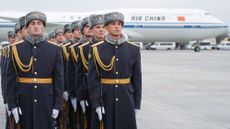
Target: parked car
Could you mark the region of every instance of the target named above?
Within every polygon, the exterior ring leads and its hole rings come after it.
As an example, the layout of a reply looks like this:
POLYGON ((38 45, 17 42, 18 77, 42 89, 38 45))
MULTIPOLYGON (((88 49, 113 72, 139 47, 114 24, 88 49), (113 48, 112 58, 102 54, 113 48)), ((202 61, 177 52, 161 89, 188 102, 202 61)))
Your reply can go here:
POLYGON ((150 49, 153 50, 170 50, 175 49, 176 45, 176 43, 174 42, 155 42, 154 44, 150 46, 150 49))
POLYGON ((223 42, 217 45, 217 49, 220 50, 230 50, 230 41, 226 41, 228 42, 223 42))

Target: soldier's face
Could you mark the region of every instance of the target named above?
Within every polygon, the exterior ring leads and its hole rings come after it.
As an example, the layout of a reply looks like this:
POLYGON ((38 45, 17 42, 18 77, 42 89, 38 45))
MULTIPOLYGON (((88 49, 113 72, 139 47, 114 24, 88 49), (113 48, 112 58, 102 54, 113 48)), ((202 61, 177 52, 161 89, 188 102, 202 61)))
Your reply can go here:
POLYGON ((69 40, 71 40, 73 37, 73 33, 71 31, 67 31, 64 35, 65 38, 69 40))
POLYGON ((56 36, 56 40, 57 42, 62 43, 63 42, 65 38, 64 39, 64 34, 62 33, 58 33, 56 36))
POLYGON ((25 38, 28 34, 27 29, 24 25, 24 28, 23 26, 21 30, 22 36, 23 37, 25 38))
POLYGON ((106 29, 110 35, 115 36, 120 36, 122 31, 122 23, 119 21, 115 21, 110 23, 106 26, 106 29))
POLYGON ((39 35, 43 34, 44 30, 44 26, 42 21, 40 20, 32 20, 29 24, 27 28, 28 33, 31 34, 31 35, 36 37, 37 36, 41 36, 39 35))
POLYGON ((81 37, 81 33, 80 28, 75 28, 77 29, 74 29, 73 33, 74 37, 79 38, 81 37))
POLYGON ((88 37, 92 36, 92 32, 88 24, 84 26, 83 32, 86 37, 88 37))
POLYGON ((21 40, 22 38, 22 30, 19 30, 16 34, 16 38, 21 40))
POLYGON ((15 42, 16 40, 15 36, 10 36, 9 39, 9 43, 11 43, 11 44, 15 42))
POLYGON ((105 25, 97 25, 93 27, 92 30, 93 36, 98 39, 100 39, 104 38, 106 31, 105 27, 103 26, 105 25))

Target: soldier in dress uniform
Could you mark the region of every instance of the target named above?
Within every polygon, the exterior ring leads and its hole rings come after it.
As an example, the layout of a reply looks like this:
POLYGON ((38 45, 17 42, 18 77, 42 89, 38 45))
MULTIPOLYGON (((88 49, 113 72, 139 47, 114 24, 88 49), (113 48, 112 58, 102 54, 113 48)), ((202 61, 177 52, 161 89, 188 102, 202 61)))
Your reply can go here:
POLYGON ((73 39, 74 44, 75 43, 79 42, 79 41, 81 37, 81 33, 79 23, 81 21, 75 21, 72 23, 72 27, 73 39))
POLYGON ((63 71, 63 58, 61 48, 55 44, 48 42, 45 38, 43 34, 46 24, 46 15, 41 12, 34 11, 29 13, 25 16, 25 25, 28 31, 28 34, 25 39, 19 42, 13 44, 10 48, 10 56, 8 62, 6 77, 7 95, 7 101, 8 105, 11 110, 15 120, 18 126, 20 124, 21 129, 54 129, 55 125, 54 122, 58 115, 61 107, 63 88, 64 83, 63 82, 64 78, 63 71))
MULTIPOLYGON (((64 72, 65 76, 64 80, 65 86, 65 90, 63 94, 63 97, 65 101, 63 107, 63 113, 67 115, 63 115, 66 117, 67 117, 65 122, 68 122, 67 125, 70 126, 71 129, 75 129, 77 128, 76 121, 76 114, 75 116, 76 108, 76 99, 71 98, 69 97, 69 93, 71 92, 68 85, 69 83, 69 79, 68 71, 69 73, 68 67, 70 55, 70 51, 69 47, 74 44, 72 38, 73 40, 72 28, 71 24, 66 24, 64 27, 64 38, 65 36, 64 44, 62 46, 63 53, 64 59, 64 72)), ((75 80, 70 80, 73 81, 75 80)))
MULTIPOLYGON (((79 101, 80 102, 81 110, 80 114, 84 114, 82 115, 81 116, 81 122, 83 122, 81 128, 89 128, 91 116, 91 108, 89 102, 88 96, 88 92, 86 88, 87 83, 87 77, 84 75, 88 72, 84 71, 83 72, 84 67, 81 60, 84 60, 88 58, 88 56, 85 57, 83 50, 82 51, 83 46, 88 45, 89 43, 89 41, 92 36, 92 32, 89 26, 89 18, 87 17, 82 19, 80 28, 81 30, 82 36, 79 42, 79 46, 77 47, 76 52, 78 56, 77 62, 75 70, 76 70, 75 76, 76 80, 76 94, 79 101), (80 54, 81 52, 81 56, 80 54)), ((88 51, 87 49, 86 54, 88 51)))
MULTIPOLYGON (((8 108, 6 97, 6 88, 5 83, 6 85, 5 81, 6 67, 7 65, 8 51, 9 42, 5 41, 6 42, 2 42, 1 45, 2 45, 1 52, 1 88, 2 92, 3 102, 5 106, 5 109, 6 113, 5 111, 6 116, 6 120, 5 129, 13 129, 12 126, 13 125, 12 121, 9 121, 9 119, 11 115, 11 113, 9 109, 8 108)), ((9 38, 10 35, 8 35, 9 38)), ((9 34, 11 33, 7 33, 9 34)))
POLYGON ((88 82, 89 92, 91 103, 94 109, 98 115, 98 117, 101 122, 101 128, 108 129, 137 129, 135 111, 140 109, 141 101, 141 88, 142 90, 141 81, 141 71, 140 50, 138 46, 133 43, 129 42, 125 36, 121 33, 124 22, 124 17, 122 13, 116 12, 105 14, 105 21, 104 25, 108 32, 106 36, 104 41, 95 44, 91 46, 89 58, 88 82))
POLYGON ((75 78, 77 59, 78 57, 76 53, 76 50, 81 43, 79 43, 79 42, 81 35, 81 26, 82 26, 80 21, 76 21, 72 23, 72 31, 74 35, 74 44, 69 47, 70 53, 70 57, 68 65, 68 80, 69 97, 71 98, 71 102, 75 112, 73 114, 75 124, 81 129, 83 128, 82 116, 83 116, 81 111, 80 110, 80 104, 77 98, 76 90, 76 78, 75 78))
MULTIPOLYGON (((85 109, 86 105, 89 101, 89 98, 87 84, 87 71, 89 47, 95 43, 100 41, 104 40, 105 33, 104 24, 104 15, 91 15, 88 19, 89 28, 92 33, 93 36, 88 40, 90 41, 85 43, 81 45, 80 45, 76 51, 78 52, 78 59, 76 71, 76 75, 74 75, 78 77, 76 78, 77 82, 77 87, 76 91, 78 95, 81 106, 82 104, 82 109, 86 110, 85 109)), ((89 103, 89 105, 86 112, 87 119, 88 119, 86 123, 87 123, 87 128, 90 128, 90 125, 94 125, 92 128, 94 128, 96 124, 98 123, 92 124, 91 123, 91 119, 95 119, 95 114, 92 114, 92 109, 90 105, 89 103)), ((95 122, 95 120, 92 121, 93 122, 95 122)))
MULTIPOLYGON (((92 45, 98 42, 100 42, 104 40, 106 32, 106 30, 104 26, 104 15, 91 15, 89 18, 89 26, 93 34, 94 35, 90 38, 89 43, 89 44, 82 46, 82 48, 84 52, 84 56, 88 56, 89 54, 89 50, 91 46, 92 45)), ((95 111, 93 110, 90 111, 92 112, 91 119, 90 128, 97 129, 97 128, 99 129, 99 123, 97 115, 95 111)), ((87 70, 84 70, 84 68, 82 68, 83 73, 84 71, 88 72, 88 67, 87 65, 87 70)), ((82 64, 83 59, 78 61, 82 64)), ((88 57, 86 57, 87 63, 88 65, 88 57)), ((88 89, 88 85, 87 86, 86 84, 86 89, 88 89)), ((89 94, 87 98, 89 99, 89 94)), ((81 89, 85 89, 85 88, 81 88, 81 89)), ((80 57, 82 57, 81 55, 80 57)))

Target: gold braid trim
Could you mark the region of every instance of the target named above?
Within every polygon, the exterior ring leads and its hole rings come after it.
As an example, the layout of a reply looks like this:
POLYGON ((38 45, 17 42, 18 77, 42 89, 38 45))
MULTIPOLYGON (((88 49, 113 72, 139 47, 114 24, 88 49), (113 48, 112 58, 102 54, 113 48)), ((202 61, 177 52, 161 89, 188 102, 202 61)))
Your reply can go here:
POLYGON ((65 58, 67 62, 69 59, 69 52, 68 54, 66 46, 72 43, 67 43, 62 46, 64 58, 65 58))
POLYGON ((99 65, 103 70, 107 71, 111 71, 112 70, 115 63, 115 56, 112 57, 110 64, 106 65, 102 62, 98 51, 97 46, 93 46, 93 53, 96 60, 99 65))
POLYGON ((69 47, 70 49, 71 56, 73 60, 74 63, 77 62, 78 59, 78 55, 75 50, 74 47, 80 43, 78 42, 76 43, 75 43, 69 47))
POLYGON ((30 59, 30 61, 28 65, 24 65, 21 61, 19 57, 18 52, 16 46, 17 45, 12 45, 12 55, 15 60, 17 64, 17 65, 21 71, 26 72, 30 71, 32 67, 33 61, 33 55, 30 59))
POLYGON ((80 56, 84 67, 88 72, 88 62, 85 57, 84 54, 83 47, 88 44, 90 43, 88 42, 84 43, 83 45, 79 46, 80 52, 80 56))
POLYGON ((70 48, 71 52, 71 56, 73 60, 74 63, 76 63, 78 58, 78 56, 75 51, 74 47, 72 47, 70 48))

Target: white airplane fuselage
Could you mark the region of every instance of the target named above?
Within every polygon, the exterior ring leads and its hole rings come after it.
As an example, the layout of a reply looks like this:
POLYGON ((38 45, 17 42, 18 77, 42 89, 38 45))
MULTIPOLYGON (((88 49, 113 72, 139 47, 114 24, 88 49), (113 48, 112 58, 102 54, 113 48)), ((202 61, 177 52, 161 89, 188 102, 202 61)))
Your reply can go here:
MULTIPOLYGON (((70 23, 76 20, 79 20, 91 14, 104 14, 110 12, 118 11, 124 14, 125 20, 123 32, 129 37, 129 40, 134 41, 147 43, 150 42, 162 41, 187 42, 193 40, 200 40, 212 37, 217 37, 224 34, 228 33, 228 26, 223 22, 215 17, 211 15, 207 12, 202 10, 192 9, 115 9, 113 10, 103 10, 99 11, 78 13, 72 12, 46 12, 48 25, 46 30, 49 31, 53 30, 55 26, 56 27, 61 25, 70 23)), ((26 12, 0 12, 0 35, 0 39, 6 38, 7 31, 12 30, 15 23, 11 20, 7 20, 1 17, 18 18, 26 14, 26 12)))

